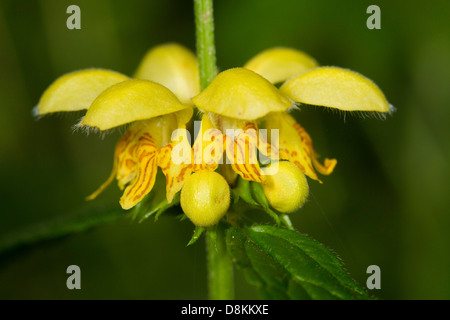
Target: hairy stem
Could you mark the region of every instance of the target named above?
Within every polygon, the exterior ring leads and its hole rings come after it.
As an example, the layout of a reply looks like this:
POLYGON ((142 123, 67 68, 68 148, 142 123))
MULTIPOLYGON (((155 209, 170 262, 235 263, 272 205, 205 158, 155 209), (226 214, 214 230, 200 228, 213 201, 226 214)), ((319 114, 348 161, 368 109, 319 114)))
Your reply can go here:
POLYGON ((209 299, 214 300, 229 300, 234 298, 234 290, 233 267, 232 261, 227 251, 225 240, 225 227, 220 223, 215 230, 208 230, 206 234, 207 250, 208 283, 209 289, 209 299))
POLYGON ((201 90, 207 87, 216 75, 217 70, 216 65, 216 55, 214 37, 213 5, 213 0, 194 0, 194 8, 196 29, 197 49, 197 53, 199 65, 200 83, 201 90))

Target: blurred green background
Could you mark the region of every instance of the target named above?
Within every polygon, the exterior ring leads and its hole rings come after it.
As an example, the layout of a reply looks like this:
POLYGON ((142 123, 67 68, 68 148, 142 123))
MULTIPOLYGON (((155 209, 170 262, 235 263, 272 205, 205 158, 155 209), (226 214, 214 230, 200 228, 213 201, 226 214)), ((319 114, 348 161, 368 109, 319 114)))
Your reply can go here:
MULTIPOLYGON (((217 0, 215 4, 216 38, 218 65, 221 70, 241 65, 261 50, 274 46, 288 46, 308 52, 323 65, 334 65, 355 70, 374 80, 398 111, 384 121, 341 114, 317 108, 304 107, 294 115, 311 135, 319 154, 339 159, 336 171, 322 183, 310 182, 311 194, 309 202, 292 219, 297 229, 326 245, 342 258, 349 272, 360 284, 365 285, 367 267, 374 264, 381 267, 381 289, 373 293, 383 299, 450 299, 450 199, 449 195, 450 113, 450 4, 447 0, 419 1, 305 1, 217 0), (368 30, 366 7, 376 3, 381 9, 381 30, 368 30)), ((107 68, 131 75, 147 50, 157 44, 174 41, 195 50, 195 40, 192 2, 179 0, 79 1, 56 0, 24 1, 1 0, 0 5, 0 238, 28 226, 72 214, 86 205, 84 198, 104 181, 111 171, 114 146, 121 133, 108 134, 104 139, 71 130, 82 114, 45 117, 37 122, 30 112, 48 85, 60 75, 74 70, 93 67, 107 68), (68 30, 66 8, 73 3, 81 7, 81 30, 68 30)), ((40 246, 0 261, 0 299, 207 299, 204 241, 186 248, 194 226, 188 221, 180 222, 172 217, 163 215, 156 223, 151 218, 140 224, 125 219, 61 241, 40 246), (66 267, 74 263, 82 269, 82 290, 69 291, 66 287, 66 267)), ((236 298, 253 299, 258 297, 255 289, 246 284, 241 273, 236 271, 236 298)), ((112 186, 96 200, 95 205, 117 203, 120 193, 116 186, 112 186)))

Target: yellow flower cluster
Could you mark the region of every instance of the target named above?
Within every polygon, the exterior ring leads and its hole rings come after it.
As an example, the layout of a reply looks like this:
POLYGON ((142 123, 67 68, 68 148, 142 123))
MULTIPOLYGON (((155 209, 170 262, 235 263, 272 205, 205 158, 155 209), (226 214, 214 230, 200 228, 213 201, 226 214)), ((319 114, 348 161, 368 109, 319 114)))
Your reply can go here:
POLYGON ((159 166, 166 178, 166 199, 170 204, 177 193, 181 191, 181 208, 196 226, 210 226, 216 224, 228 211, 230 204, 230 186, 234 185, 237 177, 262 184, 264 192, 270 205, 279 212, 287 213, 295 211, 303 205, 308 195, 308 184, 305 176, 320 182, 316 172, 327 175, 332 172, 336 164, 336 159, 327 159, 320 163, 310 137, 288 112, 297 104, 314 105, 349 111, 388 113, 392 108, 378 87, 370 80, 352 71, 334 67, 319 67, 314 59, 299 51, 287 48, 271 48, 254 57, 241 68, 233 68, 219 73, 209 86, 200 93, 197 57, 192 52, 177 44, 165 44, 151 49, 146 55, 132 78, 113 71, 98 69, 82 70, 61 76, 44 92, 34 113, 40 115, 57 112, 88 110, 78 126, 103 131, 125 125, 129 127, 116 146, 112 173, 105 183, 87 199, 93 199, 115 179, 123 193, 119 203, 125 209, 131 209, 152 191, 159 166), (201 125, 194 141, 191 145, 189 128, 195 107, 202 113, 201 125))

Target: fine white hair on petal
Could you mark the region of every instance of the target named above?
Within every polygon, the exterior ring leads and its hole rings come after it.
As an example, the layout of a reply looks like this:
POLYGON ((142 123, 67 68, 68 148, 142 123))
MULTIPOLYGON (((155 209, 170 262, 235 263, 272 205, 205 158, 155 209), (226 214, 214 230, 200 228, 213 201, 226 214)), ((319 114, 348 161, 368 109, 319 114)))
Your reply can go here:
POLYGON ((354 114, 364 119, 371 118, 373 118, 381 120, 386 120, 386 115, 390 113, 381 112, 367 111, 357 111, 355 112, 351 112, 351 114, 354 114))
MULTIPOLYGON (((52 116, 53 117, 57 117, 61 119, 72 119, 72 118, 75 113, 75 117, 79 117, 86 110, 66 111, 62 111, 45 113, 41 114, 39 110, 39 105, 36 105, 31 111, 31 113, 33 117, 36 121, 40 120, 40 119, 52 116)), ((77 124, 72 126, 72 129, 77 129, 77 124)))
POLYGON ((197 115, 198 116, 200 117, 206 112, 200 108, 196 107, 197 111, 196 109, 197 115))
POLYGON ((300 110, 300 107, 302 104, 298 102, 296 102, 290 99, 291 103, 291 106, 285 111, 290 112, 293 110, 300 110))
POLYGON ((36 105, 32 110, 31 112, 33 117, 34 117, 36 121, 37 120, 41 119, 44 115, 42 114, 40 114, 39 107, 39 105, 36 105))
POLYGON ((214 126, 214 127, 218 128, 222 128, 222 118, 217 114, 210 112, 206 114, 207 115, 209 119, 214 126))
POLYGON ((298 102, 287 110, 289 113, 293 110, 300 110, 300 106, 304 105, 312 107, 336 114, 337 113, 341 118, 342 116, 345 123, 347 114, 365 119, 369 118, 373 118, 381 120, 386 120, 387 115, 391 115, 397 110, 393 105, 389 104, 389 111, 385 112, 369 111, 355 111, 341 110, 336 108, 332 108, 323 106, 303 104, 298 102))
POLYGON ((397 111, 397 109, 391 104, 389 104, 389 110, 388 112, 390 115, 397 111))
POLYGON ((98 133, 101 131, 96 127, 92 127, 85 125, 81 125, 81 121, 83 120, 84 116, 80 118, 78 122, 74 125, 72 127, 73 132, 78 132, 80 131, 88 135, 92 132, 94 133, 98 133))
POLYGON ((86 125, 82 125, 81 122, 82 121, 84 117, 81 117, 77 124, 73 125, 72 128, 73 132, 77 132, 80 131, 84 133, 89 136, 91 133, 99 135, 101 139, 103 139, 107 136, 117 131, 119 132, 122 136, 131 124, 127 124, 113 128, 106 130, 101 130, 97 127, 93 127, 86 125))

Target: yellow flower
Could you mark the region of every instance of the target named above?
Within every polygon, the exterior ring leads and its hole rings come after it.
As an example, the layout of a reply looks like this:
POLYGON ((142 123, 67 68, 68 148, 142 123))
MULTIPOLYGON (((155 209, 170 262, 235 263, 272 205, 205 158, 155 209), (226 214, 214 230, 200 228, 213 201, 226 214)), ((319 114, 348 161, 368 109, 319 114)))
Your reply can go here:
MULTIPOLYGON (((119 203, 125 209, 130 209, 140 202, 153 188, 159 166, 166 177, 166 199, 171 204, 175 195, 181 191, 181 207, 194 224, 206 227, 216 224, 226 213, 230 205, 230 185, 234 186, 237 176, 260 184, 269 204, 277 211, 285 213, 293 212, 303 205, 308 195, 308 186, 305 175, 320 182, 316 172, 327 175, 331 173, 338 161, 327 158, 321 164, 310 137, 288 112, 297 103, 322 106, 341 110, 386 113, 392 111, 383 94, 373 82, 355 72, 334 67, 319 67, 314 59, 299 51, 286 48, 273 48, 260 53, 241 68, 230 69, 219 73, 207 88, 200 93, 197 59, 193 53, 178 44, 166 44, 151 49, 145 56, 133 79, 111 70, 89 69, 70 73, 59 78, 45 91, 34 111, 38 116, 56 112, 88 110, 77 127, 104 131, 125 125, 129 127, 116 145, 113 169, 107 181, 86 199, 93 199, 115 179, 123 193, 119 203), (194 104, 203 114, 199 131, 192 146, 190 142, 191 135, 186 129, 193 115, 194 104), (279 88, 274 85, 284 82, 279 88)), ((245 196, 249 203, 254 203, 245 196)))
POLYGON ((113 171, 107 181, 87 199, 93 199, 116 178, 121 189, 125 189, 119 204, 125 209, 130 209, 138 203, 150 192, 154 186, 158 165, 166 176, 166 196, 169 203, 182 187, 185 180, 192 173, 191 150, 186 131, 186 125, 193 115, 193 108, 189 98, 199 93, 197 59, 193 53, 178 44, 168 44, 154 48, 147 53, 138 69, 134 79, 109 70, 91 69, 74 72, 60 77, 45 91, 35 111, 37 115, 63 111, 89 110, 78 126, 85 128, 93 128, 103 131, 124 125, 131 124, 116 146, 113 171), (178 150, 178 162, 172 161, 172 150, 178 150))
MULTIPOLYGON (((214 127, 223 131, 228 128, 252 129, 246 138, 240 139, 245 132, 234 138, 237 150, 246 151, 248 155, 244 164, 232 164, 233 170, 245 179, 265 184, 265 178, 257 161, 253 158, 257 147, 264 155, 277 159, 288 160, 301 169, 304 174, 315 180, 320 181, 316 172, 327 175, 333 171, 337 161, 333 159, 325 159, 322 165, 318 160, 318 155, 314 149, 310 136, 287 111, 297 103, 321 106, 347 111, 355 111, 389 113, 392 109, 380 89, 370 80, 352 71, 334 67, 318 67, 316 61, 304 53, 288 48, 271 48, 254 57, 241 68, 230 69, 220 73, 206 89, 192 99, 195 105, 206 113, 202 121, 202 126, 214 127), (257 136, 259 126, 266 128, 270 139, 272 129, 278 129, 279 144, 275 145, 257 136), (274 84, 284 82, 279 89, 274 84), (253 160, 253 165, 249 165, 248 160, 253 160)), ((193 170, 215 170, 214 166, 204 166, 193 170)))

